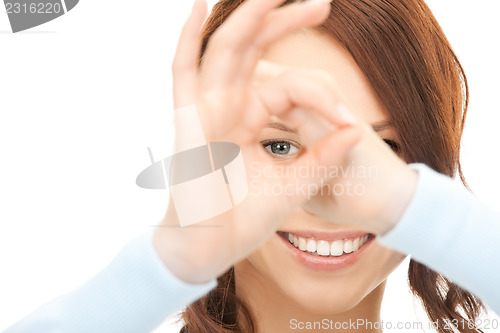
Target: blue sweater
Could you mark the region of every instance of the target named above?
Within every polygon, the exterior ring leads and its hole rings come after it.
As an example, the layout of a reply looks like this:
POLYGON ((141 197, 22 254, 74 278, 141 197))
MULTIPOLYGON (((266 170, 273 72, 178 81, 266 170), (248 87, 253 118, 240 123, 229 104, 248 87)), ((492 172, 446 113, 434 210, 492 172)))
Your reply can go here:
MULTIPOLYGON (((377 237, 380 243, 406 254, 411 254, 413 258, 448 277, 480 298, 496 312, 500 312, 500 261, 496 258, 500 250, 500 214, 480 202, 469 192, 448 177, 439 174, 422 164, 414 164, 410 166, 418 170, 419 176, 417 188, 410 204, 399 223, 385 235, 377 237)), ((202 296, 216 286, 215 279, 204 284, 194 285, 179 280, 162 263, 153 247, 152 240, 153 230, 131 241, 105 269, 84 285, 71 293, 54 299, 8 329, 6 333, 24 332, 77 333, 148 332, 156 328, 169 316, 202 296)))

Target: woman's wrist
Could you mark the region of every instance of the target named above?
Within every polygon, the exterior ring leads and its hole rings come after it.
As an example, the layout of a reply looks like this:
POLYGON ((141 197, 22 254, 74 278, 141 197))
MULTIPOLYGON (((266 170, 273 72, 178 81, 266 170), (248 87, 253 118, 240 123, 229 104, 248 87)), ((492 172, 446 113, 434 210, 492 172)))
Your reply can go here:
POLYGON ((188 283, 197 284, 204 283, 216 277, 216 272, 211 273, 214 269, 215 264, 211 265, 210 251, 203 250, 203 244, 196 244, 197 242, 186 238, 189 236, 189 230, 180 227, 175 213, 170 207, 162 222, 158 225, 153 237, 153 245, 159 257, 167 269, 174 275, 181 280, 188 283))
POLYGON ((390 181, 385 184, 384 189, 386 193, 385 197, 387 198, 385 207, 382 211, 377 223, 374 227, 376 233, 380 235, 384 235, 394 228, 401 219, 412 200, 418 183, 418 172, 404 165, 393 174, 390 181))
MULTIPOLYGON (((192 225, 181 227, 177 215, 173 201, 170 200, 166 214, 153 235, 153 245, 159 257, 169 271, 182 281, 193 284, 202 284, 214 279, 225 272, 237 260, 237 255, 234 249, 235 245, 234 241, 238 238, 231 227, 234 217, 226 212, 214 218, 192 225)), ((236 243, 241 244, 241 240, 236 243)))

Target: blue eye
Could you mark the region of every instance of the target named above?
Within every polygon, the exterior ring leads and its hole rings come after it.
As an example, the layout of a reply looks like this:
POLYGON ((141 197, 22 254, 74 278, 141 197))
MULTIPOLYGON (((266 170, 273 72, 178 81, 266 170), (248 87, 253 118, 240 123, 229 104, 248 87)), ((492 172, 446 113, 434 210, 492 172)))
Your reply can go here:
POLYGON ((283 156, 296 154, 299 150, 299 148, 287 141, 281 140, 283 141, 271 141, 265 142, 263 143, 263 147, 271 154, 283 156))

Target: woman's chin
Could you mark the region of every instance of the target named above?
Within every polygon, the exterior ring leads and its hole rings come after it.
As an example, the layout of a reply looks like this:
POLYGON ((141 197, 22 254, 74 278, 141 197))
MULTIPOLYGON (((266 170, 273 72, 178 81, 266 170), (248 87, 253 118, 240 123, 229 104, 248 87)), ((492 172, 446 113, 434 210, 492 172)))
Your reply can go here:
POLYGON ((286 282, 281 283, 279 287, 286 297, 292 303, 297 305, 305 311, 309 313, 328 315, 339 315, 345 313, 363 303, 382 296, 385 284, 384 281, 374 286, 366 284, 361 281, 356 279, 352 279, 351 283, 344 281, 338 281, 337 283, 316 281, 299 277, 293 277, 289 275, 286 282))
POLYGON ((336 315, 344 313, 359 306, 379 306, 382 299, 384 287, 384 282, 392 271, 401 263, 404 258, 401 254, 383 247, 373 240, 367 242, 364 249, 360 249, 356 257, 350 258, 344 263, 340 262, 335 258, 304 258, 308 253, 302 254, 282 236, 277 235, 237 266, 236 281, 241 280, 235 284, 247 288, 247 293, 258 305, 266 298, 282 308, 306 313, 336 315))
POLYGON ((364 299, 357 297, 356 298, 350 297, 349 298, 341 296, 339 297, 331 296, 326 297, 324 293, 321 295, 302 295, 290 294, 286 296, 295 304, 299 304, 302 309, 307 313, 322 315, 336 316, 345 313, 354 308, 364 299))

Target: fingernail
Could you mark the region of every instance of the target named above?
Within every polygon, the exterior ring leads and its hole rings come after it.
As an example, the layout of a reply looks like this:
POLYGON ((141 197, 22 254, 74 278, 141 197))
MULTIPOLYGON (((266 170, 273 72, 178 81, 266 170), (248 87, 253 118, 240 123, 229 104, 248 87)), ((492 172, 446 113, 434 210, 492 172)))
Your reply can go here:
POLYGON ((353 125, 357 123, 357 120, 353 113, 342 103, 339 103, 337 106, 337 111, 342 120, 347 124, 353 125))
POLYGON ((305 6, 314 6, 321 3, 330 3, 333 1, 331 0, 308 0, 303 2, 305 6))

